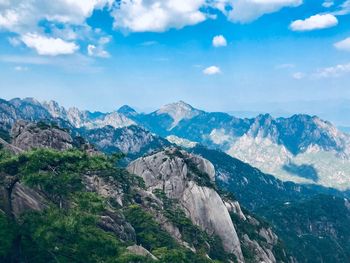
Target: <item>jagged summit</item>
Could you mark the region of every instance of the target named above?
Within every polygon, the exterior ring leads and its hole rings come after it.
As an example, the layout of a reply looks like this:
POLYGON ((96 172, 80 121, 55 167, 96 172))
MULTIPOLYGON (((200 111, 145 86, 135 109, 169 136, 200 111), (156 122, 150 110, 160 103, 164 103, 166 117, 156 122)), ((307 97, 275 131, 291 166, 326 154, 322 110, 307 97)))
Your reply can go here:
POLYGON ((131 107, 128 105, 124 105, 120 107, 117 111, 118 113, 123 114, 126 116, 135 115, 137 114, 136 110, 131 107))
POLYGON ((203 111, 196 109, 189 104, 185 102, 180 100, 179 102, 167 104, 161 107, 156 113, 159 114, 168 114, 173 120, 173 122, 170 129, 171 129, 177 125, 181 120, 186 119, 190 119, 200 114, 203 111))

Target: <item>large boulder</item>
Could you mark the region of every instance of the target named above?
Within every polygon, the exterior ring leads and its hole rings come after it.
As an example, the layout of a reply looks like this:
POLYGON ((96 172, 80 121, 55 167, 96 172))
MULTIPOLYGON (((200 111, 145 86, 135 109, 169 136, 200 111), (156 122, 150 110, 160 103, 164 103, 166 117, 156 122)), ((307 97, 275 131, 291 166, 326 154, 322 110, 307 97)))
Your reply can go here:
POLYGON ((200 227, 209 234, 214 234, 221 238, 225 250, 229 253, 233 253, 241 263, 244 261, 238 237, 228 211, 223 201, 220 196, 213 188, 199 184, 202 181, 195 177, 204 176, 212 182, 214 181, 215 173, 214 167, 209 161, 176 148, 168 148, 163 151, 156 153, 152 155, 140 158, 129 164, 128 171, 143 178, 147 188, 150 191, 157 189, 164 191, 168 198, 176 199, 192 222, 200 227))

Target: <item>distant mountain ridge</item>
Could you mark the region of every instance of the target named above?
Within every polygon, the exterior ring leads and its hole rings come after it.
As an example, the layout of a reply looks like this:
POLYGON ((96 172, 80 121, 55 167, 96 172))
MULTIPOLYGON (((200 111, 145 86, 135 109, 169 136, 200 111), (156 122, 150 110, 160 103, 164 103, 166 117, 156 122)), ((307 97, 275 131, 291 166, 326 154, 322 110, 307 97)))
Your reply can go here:
POLYGON ((74 128, 87 130, 100 129, 109 126, 115 129, 137 125, 161 137, 176 136, 179 140, 186 139, 187 143, 199 143, 211 148, 219 149, 270 174, 275 176, 284 181, 293 181, 299 183, 314 183, 343 190, 350 188, 350 135, 340 131, 330 123, 317 117, 303 114, 295 115, 288 118, 274 118, 268 114, 261 114, 254 118, 237 118, 226 113, 216 112, 207 112, 197 109, 182 101, 165 105, 158 110, 151 113, 139 113, 126 104, 118 110, 109 113, 82 111, 76 108, 65 109, 53 101, 41 103, 31 98, 26 99, 0 100, 0 128, 9 129, 15 120, 22 119, 30 121, 45 119, 64 122, 74 128))

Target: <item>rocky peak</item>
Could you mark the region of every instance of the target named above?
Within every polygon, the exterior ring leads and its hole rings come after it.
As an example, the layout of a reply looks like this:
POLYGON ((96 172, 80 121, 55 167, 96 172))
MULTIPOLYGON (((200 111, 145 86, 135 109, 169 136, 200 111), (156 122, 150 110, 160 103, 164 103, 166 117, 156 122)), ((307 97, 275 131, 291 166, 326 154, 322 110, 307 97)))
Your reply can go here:
POLYGON ((133 116, 137 115, 137 113, 134 109, 127 105, 124 105, 120 107, 117 111, 117 112, 126 116, 133 116))
POLYGON ((269 114, 261 114, 256 117, 250 128, 247 133, 249 136, 263 138, 267 137, 274 141, 277 141, 278 131, 278 130, 276 126, 275 121, 271 115, 269 114))
POLYGON ((63 118, 65 119, 67 114, 66 110, 62 107, 55 101, 52 100, 47 102, 46 101, 41 104, 48 110, 52 117, 57 118, 63 118))
POLYGON ((202 112, 201 111, 194 108, 190 105, 182 101, 165 105, 159 109, 156 113, 159 114, 168 114, 173 120, 172 126, 169 128, 171 129, 177 125, 181 120, 186 119, 190 119, 200 114, 202 112))

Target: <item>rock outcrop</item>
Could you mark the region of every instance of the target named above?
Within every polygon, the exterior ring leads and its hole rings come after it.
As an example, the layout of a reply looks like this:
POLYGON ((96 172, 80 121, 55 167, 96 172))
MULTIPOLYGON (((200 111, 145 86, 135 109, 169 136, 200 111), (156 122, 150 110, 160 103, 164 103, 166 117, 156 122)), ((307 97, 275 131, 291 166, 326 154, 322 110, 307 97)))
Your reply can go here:
POLYGON ((159 260, 156 257, 147 250, 141 246, 135 245, 127 247, 127 250, 133 253, 134 254, 146 257, 148 257, 154 260, 159 260))
POLYGON ((215 172, 213 166, 210 162, 202 158, 174 148, 167 148, 167 149, 149 156, 140 158, 130 164, 127 169, 131 173, 138 175, 144 179, 147 189, 151 191, 158 189, 164 191, 168 198, 175 199, 180 203, 183 209, 192 222, 200 227, 209 234, 214 234, 221 238, 225 250, 229 253, 233 253, 241 263, 244 261, 238 237, 228 211, 223 201, 217 192, 212 188, 207 186, 214 182, 215 172))
POLYGON ((40 211, 46 207, 46 202, 44 197, 39 193, 28 187, 24 185, 20 182, 18 177, 2 173, 0 175, 0 210, 4 211, 8 216, 12 217, 17 218, 25 212, 32 211, 40 211))
POLYGON ((17 121, 14 125, 11 131, 11 137, 13 138, 12 145, 23 150, 30 150, 36 148, 51 148, 59 150, 65 150, 73 148, 73 140, 71 136, 66 131, 56 128, 50 126, 45 124, 38 124, 30 123, 23 121, 17 121))

